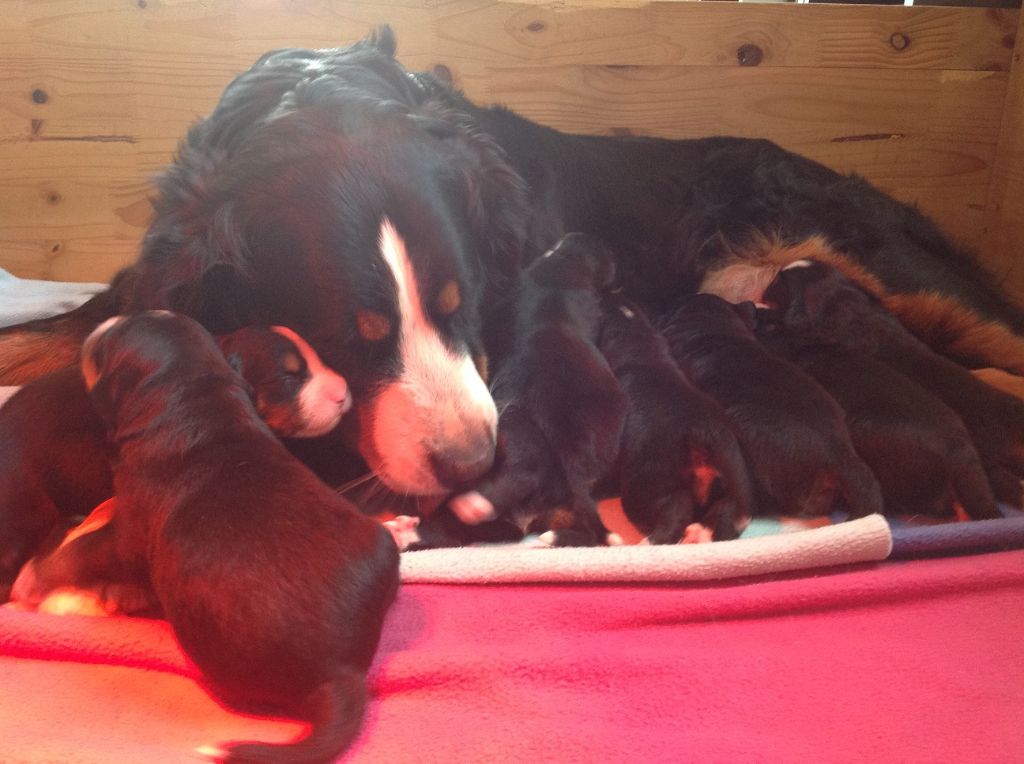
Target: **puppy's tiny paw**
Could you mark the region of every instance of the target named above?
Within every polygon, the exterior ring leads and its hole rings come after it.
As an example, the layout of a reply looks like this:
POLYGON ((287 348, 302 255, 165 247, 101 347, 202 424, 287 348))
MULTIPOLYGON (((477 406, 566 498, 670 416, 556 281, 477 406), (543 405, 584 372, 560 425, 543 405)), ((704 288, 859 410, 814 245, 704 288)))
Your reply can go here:
POLYGON ((391 534, 399 550, 404 551, 412 544, 420 542, 421 538, 417 530, 420 522, 420 518, 410 516, 400 515, 391 520, 386 521, 382 524, 391 534))
POLYGON ((450 501, 450 508, 462 522, 468 525, 476 525, 482 522, 494 519, 496 513, 492 503, 477 491, 471 491, 455 497, 450 501))
POLYGON ((710 543, 713 539, 712 530, 699 523, 692 523, 686 527, 683 538, 681 543, 686 544, 710 543))
POLYGON ((196 747, 195 752, 205 759, 213 761, 223 761, 227 755, 226 751, 216 746, 208 745, 196 747))
POLYGON ((112 614, 107 604, 100 595, 92 591, 69 588, 61 588, 50 593, 39 603, 38 612, 53 615, 61 615, 106 616, 112 614))
POLYGON ((622 546, 624 543, 622 536, 620 534, 612 532, 607 534, 606 539, 606 544, 609 546, 622 546))
POLYGON ((540 546, 549 547, 555 546, 557 542, 557 535, 555 531, 550 531, 550 530, 541 534, 536 538, 540 546))
POLYGON ((652 545, 652 543, 648 537, 643 538, 637 542, 637 545, 652 545))

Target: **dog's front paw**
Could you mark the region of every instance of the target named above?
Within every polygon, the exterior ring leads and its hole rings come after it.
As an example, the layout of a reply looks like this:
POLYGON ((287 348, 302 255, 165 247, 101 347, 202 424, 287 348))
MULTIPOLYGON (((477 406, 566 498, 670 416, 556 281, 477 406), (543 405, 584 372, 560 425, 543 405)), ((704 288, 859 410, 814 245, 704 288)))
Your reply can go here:
POLYGON ((692 523, 686 527, 681 543, 686 544, 690 544, 709 543, 713 541, 713 534, 711 529, 699 523, 692 523))
POLYGON ((399 515, 393 519, 383 522, 383 526, 390 532, 399 550, 404 552, 410 545, 421 542, 421 538, 418 532, 420 518, 403 515, 399 515))

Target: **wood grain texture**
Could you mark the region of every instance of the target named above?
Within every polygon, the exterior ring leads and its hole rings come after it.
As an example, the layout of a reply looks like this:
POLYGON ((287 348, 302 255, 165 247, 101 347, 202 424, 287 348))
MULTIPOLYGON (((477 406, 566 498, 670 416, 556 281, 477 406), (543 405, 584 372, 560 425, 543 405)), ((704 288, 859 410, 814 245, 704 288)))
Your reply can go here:
POLYGON ((980 244, 1019 13, 978 9, 827 6, 589 0, 494 2, 483 0, 63 0, 3 0, 0 15, 0 265, 24 276, 85 280, 105 279, 132 260, 149 217, 150 180, 169 160, 189 125, 212 108, 225 85, 265 50, 288 46, 324 47, 356 40, 375 24, 389 21, 397 31, 402 62, 415 69, 445 64, 469 95, 482 103, 505 102, 535 120, 589 134, 625 132, 676 137, 722 134, 768 137, 842 171, 858 171, 901 199, 917 203, 969 247, 980 244))
MULTIPOLYGON (((987 208, 982 250, 985 263, 996 275, 1007 291, 1016 296, 1019 303, 1024 304, 1024 43, 1019 41, 1010 76, 987 208)), ((1024 17, 1017 40, 1024 41, 1024 17)))

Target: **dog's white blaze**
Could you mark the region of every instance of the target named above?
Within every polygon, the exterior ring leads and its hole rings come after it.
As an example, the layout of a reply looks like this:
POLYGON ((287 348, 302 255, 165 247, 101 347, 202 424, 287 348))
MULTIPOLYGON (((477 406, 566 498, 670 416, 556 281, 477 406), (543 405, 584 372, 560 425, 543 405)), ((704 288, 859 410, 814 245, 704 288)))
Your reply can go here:
POLYGON ((803 259, 801 260, 797 260, 785 266, 782 270, 787 270, 801 268, 806 268, 810 267, 814 265, 814 261, 807 259, 803 259))
POLYGON ((309 378, 300 390, 298 397, 298 407, 304 426, 294 434, 301 437, 315 437, 331 431, 340 421, 342 417, 353 405, 347 382, 343 377, 324 365, 317 353, 302 337, 286 327, 274 326, 272 330, 289 340, 296 348, 305 361, 309 374, 309 378))
POLYGON ((469 439, 479 440, 479 434, 486 432, 494 439, 497 421, 496 407, 466 348, 454 353, 445 345, 436 328, 428 319, 423 308, 415 275, 403 239, 386 217, 381 224, 379 243, 382 256, 395 280, 400 321, 399 348, 402 370, 400 377, 381 393, 382 400, 374 434, 375 447, 383 462, 382 479, 406 490, 430 492, 441 488, 433 478, 428 462, 431 451, 469 439))

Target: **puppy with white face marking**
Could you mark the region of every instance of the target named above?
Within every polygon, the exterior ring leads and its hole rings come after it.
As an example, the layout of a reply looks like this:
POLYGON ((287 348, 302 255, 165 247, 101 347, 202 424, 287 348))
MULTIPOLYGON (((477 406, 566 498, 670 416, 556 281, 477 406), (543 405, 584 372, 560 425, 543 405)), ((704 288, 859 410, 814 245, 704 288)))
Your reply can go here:
MULTIPOLYGON (((0 507, 0 601, 4 601, 21 566, 43 546, 61 519, 88 514, 97 504, 112 495, 111 455, 104 426, 88 397, 79 369, 64 369, 27 384, 0 409, 0 507)), ((282 437, 305 438, 321 435, 335 427, 352 405, 345 378, 326 368, 305 340, 285 327, 250 326, 216 339, 224 354, 247 383, 258 413, 276 434, 282 437)))
POLYGON ((202 751, 226 761, 307 762, 332 760, 355 738, 367 700, 366 672, 378 644, 384 616, 398 587, 398 551, 389 533, 323 484, 290 455, 256 414, 242 380, 228 365, 210 336, 194 321, 177 315, 146 313, 106 323, 90 336, 83 349, 83 375, 118 453, 114 475, 118 507, 109 523, 70 542, 44 560, 27 566, 16 585, 21 601, 39 601, 56 582, 89 588, 99 582, 149 583, 180 643, 219 697, 235 707, 270 710, 310 721, 310 735, 290 744, 243 743, 202 751))

